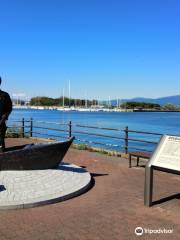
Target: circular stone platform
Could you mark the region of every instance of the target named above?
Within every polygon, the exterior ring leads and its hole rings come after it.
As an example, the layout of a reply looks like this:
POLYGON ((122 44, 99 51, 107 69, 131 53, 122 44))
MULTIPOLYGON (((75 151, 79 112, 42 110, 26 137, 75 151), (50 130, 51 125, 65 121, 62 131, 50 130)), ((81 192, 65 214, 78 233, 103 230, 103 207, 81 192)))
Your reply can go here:
POLYGON ((26 208, 38 206, 61 201, 77 196, 82 193, 86 191, 90 185, 91 181, 91 177, 89 173, 84 169, 72 164, 65 163, 61 163, 57 169, 39 170, 15 171, 0 171, 0 209, 11 209, 26 208))

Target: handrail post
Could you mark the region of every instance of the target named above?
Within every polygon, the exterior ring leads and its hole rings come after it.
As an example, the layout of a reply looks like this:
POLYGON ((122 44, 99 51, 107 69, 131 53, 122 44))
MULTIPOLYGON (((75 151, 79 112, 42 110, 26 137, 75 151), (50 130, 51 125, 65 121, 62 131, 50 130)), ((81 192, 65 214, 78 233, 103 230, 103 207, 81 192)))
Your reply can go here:
POLYGON ((34 136, 33 135, 33 119, 31 117, 30 122, 30 137, 34 136))
POLYGON ((125 139, 124 137, 125 143, 125 153, 128 154, 128 126, 126 126, 124 130, 125 132, 125 139))
POLYGON ((69 121, 69 138, 71 138, 72 134, 72 123, 73 122, 69 121))
POLYGON ((25 123, 24 118, 22 118, 22 137, 24 138, 25 123))

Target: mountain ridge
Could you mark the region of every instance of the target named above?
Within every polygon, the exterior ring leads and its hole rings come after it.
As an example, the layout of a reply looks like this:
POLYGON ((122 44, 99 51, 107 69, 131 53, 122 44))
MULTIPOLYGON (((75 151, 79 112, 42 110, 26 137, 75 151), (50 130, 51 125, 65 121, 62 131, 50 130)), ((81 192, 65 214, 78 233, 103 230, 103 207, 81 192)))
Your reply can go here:
MULTIPOLYGON (((167 104, 180 105, 180 95, 173 95, 175 96, 170 96, 157 98, 153 98, 137 97, 129 99, 118 99, 118 100, 120 104, 126 102, 134 101, 136 102, 140 102, 153 103, 158 104, 162 106, 167 104)), ((112 100, 111 103, 113 106, 117 105, 117 100, 112 100)))

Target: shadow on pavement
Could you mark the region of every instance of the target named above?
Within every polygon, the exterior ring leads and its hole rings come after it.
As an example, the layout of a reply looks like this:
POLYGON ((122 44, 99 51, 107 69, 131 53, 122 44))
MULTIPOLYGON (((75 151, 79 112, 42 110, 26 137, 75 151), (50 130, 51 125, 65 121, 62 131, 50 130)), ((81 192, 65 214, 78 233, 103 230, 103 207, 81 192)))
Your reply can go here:
POLYGON ((94 173, 90 173, 92 177, 93 177, 106 176, 110 174, 106 174, 94 173))
POLYGON ((171 200, 176 199, 180 199, 180 193, 176 194, 174 194, 170 196, 163 198, 162 198, 159 200, 153 201, 152 205, 157 205, 171 200))
POLYGON ((4 185, 0 185, 0 192, 7 190, 6 189, 4 185))

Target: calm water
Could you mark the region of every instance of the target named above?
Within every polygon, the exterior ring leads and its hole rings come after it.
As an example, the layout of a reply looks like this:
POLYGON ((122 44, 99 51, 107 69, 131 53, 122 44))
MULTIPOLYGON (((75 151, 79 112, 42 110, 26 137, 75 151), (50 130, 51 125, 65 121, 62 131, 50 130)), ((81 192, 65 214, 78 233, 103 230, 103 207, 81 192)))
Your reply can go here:
MULTIPOLYGON (((45 121, 61 123, 67 123, 71 120, 73 124, 79 124, 102 127, 124 129, 125 126, 128 126, 130 130, 135 130, 152 132, 156 132, 164 134, 169 134, 180 135, 180 113, 174 113, 152 112, 134 112, 120 113, 112 112, 114 113, 102 112, 66 112, 47 110, 31 110, 13 110, 9 120, 9 124, 11 124, 11 120, 15 120, 24 118, 27 119, 32 118, 37 121, 45 121)), ((103 147, 118 150, 122 149, 124 145, 124 141, 116 140, 101 137, 89 136, 82 134, 74 134, 78 140, 91 141, 102 143, 107 145, 103 147)), ((124 132, 104 131, 100 130, 86 129, 81 129, 76 127, 72 127, 74 131, 84 131, 88 132, 104 134, 109 135, 120 137, 124 137, 124 132)), ((134 138, 158 141, 159 137, 155 136, 138 134, 130 134, 129 137, 134 138)), ((130 149, 132 147, 147 148, 152 151, 153 146, 142 143, 129 142, 130 149)), ((65 127, 52 124, 45 124, 43 126, 63 129, 65 127)), ((34 126, 42 126, 42 124, 37 122, 34 126)), ((45 131, 51 134, 55 134, 51 131, 45 131)), ((38 129, 38 132, 43 133, 44 131, 38 129)))

